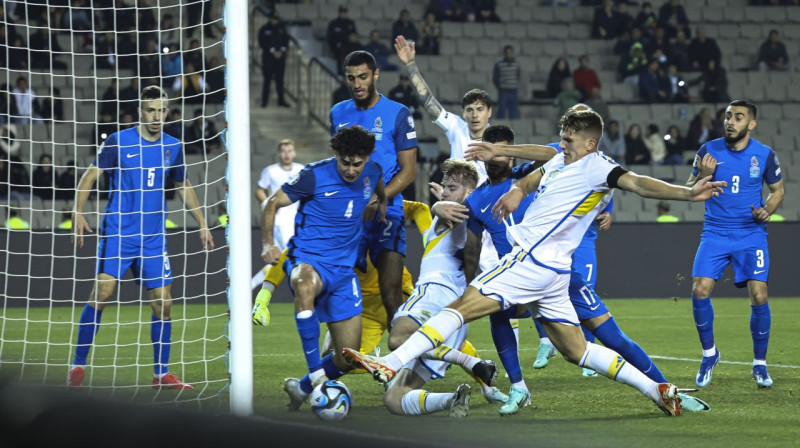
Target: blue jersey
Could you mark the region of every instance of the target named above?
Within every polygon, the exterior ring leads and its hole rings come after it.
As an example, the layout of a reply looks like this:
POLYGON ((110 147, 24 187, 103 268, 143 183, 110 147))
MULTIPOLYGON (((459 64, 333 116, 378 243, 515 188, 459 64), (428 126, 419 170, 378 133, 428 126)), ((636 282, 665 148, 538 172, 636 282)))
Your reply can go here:
MULTIPOLYGON (((506 228, 505 224, 497 222, 493 217, 491 209, 502 195, 509 191, 514 180, 521 178, 533 171, 533 164, 525 163, 513 169, 511 177, 500 183, 493 185, 487 180, 470 194, 465 201, 468 208, 469 217, 467 223, 468 227, 473 233, 480 234, 485 229, 490 233, 495 248, 500 258, 510 252, 512 247, 506 235, 506 228)), ((528 207, 533 200, 534 195, 530 194, 522 200, 518 208, 512 215, 515 223, 520 223, 528 207)))
POLYGON ((329 158, 306 166, 299 174, 281 187, 292 201, 300 201, 295 220, 295 234, 288 243, 288 255, 290 259, 298 259, 302 261, 314 261, 352 268, 356 260, 363 227, 362 223, 364 210, 382 176, 382 169, 376 162, 368 160, 360 177, 352 182, 346 182, 338 172, 336 158, 329 158))
POLYGON ((134 244, 158 244, 164 240, 166 203, 164 192, 166 178, 170 177, 179 182, 183 182, 186 177, 182 147, 179 140, 162 132, 159 140, 152 142, 142 139, 136 126, 111 134, 100 147, 93 164, 110 174, 110 195, 99 232, 101 236, 122 236, 126 242, 134 244))
POLYGON ((764 230, 765 224, 754 219, 751 210, 751 206, 759 208, 765 204, 762 195, 763 182, 772 185, 782 180, 780 165, 776 155, 771 148, 751 138, 746 148, 740 151, 730 150, 722 137, 705 143, 697 152, 692 173, 695 177, 699 175, 699 161, 707 154, 711 154, 718 162, 712 179, 716 181, 726 181, 728 186, 724 188, 724 194, 711 198, 705 202, 704 230, 739 230, 750 231, 759 229, 764 230))
MULTIPOLYGON (((380 95, 378 102, 371 108, 364 110, 359 110, 352 99, 341 102, 333 106, 330 111, 330 129, 332 137, 340 128, 358 125, 374 134, 376 141, 376 147, 371 159, 383 168, 383 180, 387 185, 401 169, 398 163, 398 152, 418 147, 413 117, 407 107, 380 95)), ((403 216, 402 194, 398 194, 389 200, 389 208, 403 216)))

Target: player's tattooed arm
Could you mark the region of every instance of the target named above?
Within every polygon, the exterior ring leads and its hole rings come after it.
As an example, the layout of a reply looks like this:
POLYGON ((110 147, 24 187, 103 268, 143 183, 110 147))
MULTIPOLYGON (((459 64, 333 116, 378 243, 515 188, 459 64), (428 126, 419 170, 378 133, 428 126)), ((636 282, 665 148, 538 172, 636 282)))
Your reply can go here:
POLYGON ((418 93, 420 101, 424 107, 433 117, 437 117, 441 114, 443 107, 433 95, 428 85, 422 76, 415 62, 415 46, 413 42, 409 43, 404 36, 398 36, 395 40, 395 48, 400 59, 404 63, 409 74, 409 78, 418 93))

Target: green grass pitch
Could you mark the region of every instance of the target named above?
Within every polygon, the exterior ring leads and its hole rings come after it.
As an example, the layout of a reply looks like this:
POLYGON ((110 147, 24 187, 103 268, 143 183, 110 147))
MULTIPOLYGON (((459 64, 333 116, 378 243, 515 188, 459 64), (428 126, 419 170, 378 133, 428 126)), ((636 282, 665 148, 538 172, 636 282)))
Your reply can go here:
MULTIPOLYGON (((524 376, 533 394, 533 405, 511 417, 499 418, 496 405, 486 403, 476 386, 473 390, 470 415, 466 420, 450 420, 445 414, 415 417, 394 417, 382 406, 382 387, 366 375, 352 375, 342 378, 353 393, 354 407, 346 420, 320 423, 305 404, 300 412, 286 412, 282 378, 303 375, 305 368, 290 304, 271 304, 272 326, 254 328, 255 414, 294 423, 339 427, 345 430, 462 446, 727 446, 800 446, 800 341, 800 303, 795 299, 771 299, 772 330, 768 360, 775 385, 770 389, 758 389, 749 375, 753 349, 749 331, 750 308, 746 299, 714 299, 716 343, 723 356, 711 385, 695 394, 710 403, 713 411, 703 414, 685 414, 678 418, 667 418, 648 400, 633 389, 601 377, 583 378, 578 368, 555 356, 545 370, 532 369, 538 341, 529 320, 521 321, 521 357, 524 376)), ((56 385, 63 384, 71 355, 69 322, 75 322, 81 309, 8 309, 1 320, 3 345, 0 361, 0 376, 56 385), (24 337, 33 344, 7 342, 24 337), (26 325, 18 319, 24 317, 39 322, 26 325), (25 368, 18 362, 25 356, 25 368), (58 322, 48 328, 46 321, 58 322)), ((692 387, 701 354, 688 300, 652 299, 606 301, 624 331, 652 355, 664 374, 680 387, 692 387)), ((152 351, 149 341, 149 325, 134 325, 138 321, 149 322, 149 309, 137 307, 110 307, 103 317, 103 326, 97 340, 100 348, 94 351, 93 393, 160 402, 175 400, 175 391, 155 393, 148 387, 151 376, 152 351), (112 368, 115 355, 125 367, 112 368), (115 337, 124 342, 122 347, 112 346, 115 337)), ((207 398, 208 408, 217 409, 215 395, 225 384, 224 354, 226 342, 222 335, 226 321, 224 306, 174 307, 173 315, 194 319, 185 324, 177 318, 173 328, 172 370, 199 387, 198 392, 184 393, 177 399, 207 398), (202 315, 216 316, 207 320, 202 315)), ((487 319, 472 323, 469 338, 482 355, 499 363, 489 332, 487 319)), ((472 382, 462 370, 453 367, 446 378, 428 383, 429 391, 452 392, 460 382, 472 382)), ((505 390, 510 386, 501 373, 497 386, 505 390)))

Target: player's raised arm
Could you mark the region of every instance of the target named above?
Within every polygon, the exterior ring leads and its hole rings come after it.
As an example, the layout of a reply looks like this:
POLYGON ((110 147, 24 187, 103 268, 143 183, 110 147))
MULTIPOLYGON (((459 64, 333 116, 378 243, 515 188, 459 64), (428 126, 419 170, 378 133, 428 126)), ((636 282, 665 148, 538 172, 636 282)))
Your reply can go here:
POLYGON ((283 190, 279 189, 268 198, 267 202, 262 211, 261 221, 262 233, 262 259, 268 264, 275 264, 279 259, 281 255, 281 251, 274 243, 274 238, 273 234, 275 215, 278 209, 294 203, 283 190))
POLYGON ((190 180, 186 179, 175 184, 181 187, 177 191, 184 203, 186 208, 190 213, 200 228, 200 237, 204 249, 211 250, 215 247, 213 237, 208 228, 195 192, 190 180))
POLYGON ((81 177, 77 187, 77 191, 73 211, 73 220, 75 232, 75 240, 79 247, 83 247, 84 241, 83 232, 92 233, 93 231, 86 220, 83 216, 83 209, 88 198, 97 179, 104 171, 93 164, 91 164, 81 177))
POLYGON ((516 211, 523 198, 535 191, 538 187, 543 175, 543 169, 537 169, 521 179, 514 183, 510 190, 499 198, 497 202, 492 208, 493 218, 499 222, 505 219, 515 211, 516 211))
POLYGON ((415 47, 414 43, 409 43, 402 34, 395 39, 395 46, 399 59, 404 63, 409 74, 410 81, 415 88, 419 96, 420 101, 428 113, 429 113, 435 118, 441 114, 443 107, 435 97, 426 82, 421 75, 418 67, 415 62, 415 47))
POLYGON ((722 195, 722 188, 728 186, 726 181, 711 181, 711 175, 701 178, 695 182, 692 188, 675 185, 650 177, 636 174, 617 167, 609 175, 609 186, 633 192, 640 196, 648 198, 689 201, 704 201, 712 197, 722 195))
POLYGON ((470 142, 468 148, 465 153, 466 160, 490 161, 496 157, 512 157, 525 159, 540 162, 547 162, 558 152, 550 146, 534 144, 508 145, 504 145, 485 142, 470 142))

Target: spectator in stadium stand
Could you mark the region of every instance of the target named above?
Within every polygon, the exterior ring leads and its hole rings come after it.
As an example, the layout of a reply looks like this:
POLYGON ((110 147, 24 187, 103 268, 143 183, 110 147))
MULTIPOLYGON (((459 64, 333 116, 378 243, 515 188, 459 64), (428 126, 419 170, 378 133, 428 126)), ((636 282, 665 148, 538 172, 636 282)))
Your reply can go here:
POLYGON ((154 31, 157 29, 157 22, 153 11, 154 9, 150 2, 146 0, 135 0, 136 12, 136 21, 134 25, 139 33, 140 35, 140 41, 154 40, 158 39, 158 33, 154 31))
POLYGON ((37 121, 40 117, 38 114, 39 106, 35 92, 30 88, 26 77, 21 76, 17 78, 16 85, 12 92, 12 96, 16 104, 17 114, 16 118, 12 117, 12 123, 23 124, 28 124, 32 120, 37 121))
POLYGON ((708 61, 707 66, 699 77, 689 82, 689 84, 694 85, 702 83, 701 95, 704 102, 729 102, 730 98, 728 94, 728 84, 726 72, 722 67, 717 65, 719 61, 712 59, 708 61))
POLYGON ((91 8, 88 7, 87 0, 74 0, 70 3, 70 7, 68 12, 62 15, 61 29, 68 30, 83 31, 92 29, 92 23, 91 8))
POLYGON ((625 148, 626 146, 625 161, 625 165, 645 165, 650 164, 652 157, 646 145, 645 145, 640 126, 634 123, 629 128, 625 138, 625 148))
POLYGON ((664 137, 667 154, 664 160, 664 165, 684 165, 683 152, 689 149, 693 149, 687 147, 685 138, 680 133, 678 126, 672 124, 667 131, 667 135, 664 137))
POLYGON ((658 201, 656 208, 657 215, 656 222, 661 223, 674 223, 679 222, 679 218, 676 216, 670 214, 670 204, 666 201, 658 201))
POLYGON ((121 37, 117 41, 117 64, 120 69, 130 70, 134 72, 138 70, 139 46, 139 38, 136 32, 127 32, 121 33, 121 37))
POLYGON ((439 55, 440 49, 439 50, 441 35, 441 23, 436 18, 435 14, 429 11, 425 16, 425 20, 422 27, 422 40, 421 45, 416 45, 416 49, 418 54, 439 55))
MULTIPOLYGON (((409 78, 407 74, 403 73, 400 76, 398 85, 391 89, 388 94, 388 98, 406 106, 411 112, 414 119, 421 119, 422 115, 418 98, 413 87, 411 86, 409 78)), ((348 99, 346 96, 344 99, 348 99)))
POLYGON ((598 87, 594 87, 591 92, 588 98, 584 99, 584 103, 590 107, 603 117, 609 117, 610 115, 608 106, 606 102, 603 97, 601 89, 598 87))
MULTIPOLYGON (((103 113, 100 118, 100 120, 96 125, 92 137, 92 143, 95 148, 104 142, 106 138, 113 133, 118 131, 119 127, 116 122, 115 123, 111 114, 107 113, 103 113)), ((181 136, 179 135, 175 137, 181 136)))
POLYGON ((474 21, 474 12, 465 1, 457 0, 430 0, 426 12, 434 12, 438 21, 442 22, 447 21, 455 22, 474 21), (471 15, 473 16, 473 21, 468 17, 471 15))
POLYGON ((563 80, 572 76, 567 60, 563 57, 557 59, 552 65, 548 76, 547 87, 547 92, 550 98, 554 98, 561 92, 563 80))
POLYGON ((759 70, 764 71, 792 71, 792 64, 789 63, 789 57, 785 44, 780 41, 780 37, 778 31, 774 29, 770 30, 768 39, 761 45, 758 56, 758 62, 759 70))
POLYGON ((31 191, 31 179, 27 167, 28 163, 21 160, 18 156, 12 155, 7 158, 4 154, 2 158, 6 163, 6 172, 0 172, 0 174, 5 175, 9 183, 8 198, 13 201, 26 201, 30 199, 31 191))
POLYGON ((399 67, 389 62, 389 57, 392 53, 386 45, 380 42, 380 36, 378 30, 372 30, 370 33, 370 41, 364 46, 364 50, 370 52, 375 58, 377 68, 382 71, 397 71, 399 67))
POLYGON ((75 195, 76 181, 76 172, 74 160, 69 160, 66 165, 66 169, 58 176, 56 183, 57 188, 56 191, 56 199, 61 200, 73 200, 75 195))
POLYGON ((637 43, 632 44, 629 52, 621 57, 618 67, 618 71, 620 78, 624 83, 638 85, 639 73, 647 69, 647 58, 641 43, 635 42, 637 43))
POLYGON ((634 21, 634 19, 628 12, 628 6, 624 1, 618 3, 616 6, 615 13, 613 18, 612 33, 610 38, 614 38, 620 35, 625 30, 631 29, 634 21))
POLYGON ((513 46, 507 44, 503 50, 503 59, 495 64, 493 71, 493 84, 498 89, 497 112, 496 118, 505 119, 507 114, 509 119, 515 120, 519 118, 519 92, 521 77, 521 66, 515 59, 513 46))
POLYGON ((55 35, 52 31, 48 33, 45 28, 36 28, 29 40, 32 68, 49 69, 66 69, 67 65, 62 61, 56 59, 56 55, 63 51, 59 45, 55 35))
POLYGON ((111 31, 96 35, 95 40, 95 67, 98 69, 111 69, 115 68, 117 63, 116 40, 116 34, 111 31))
POLYGON ((722 137, 724 135, 718 132, 718 127, 708 108, 702 108, 698 114, 693 119, 690 124, 686 140, 690 148, 694 147, 698 148, 708 141, 722 137))
POLYGON ((129 115, 134 116, 138 116, 139 98, 139 77, 132 77, 130 84, 119 92, 120 116, 129 115))
POLYGON ((119 101, 118 82, 117 78, 110 78, 110 84, 103 93, 99 106, 101 116, 107 114, 111 115, 111 121, 116 121, 119 113, 119 101))
POLYGON ((582 93, 578 90, 575 87, 573 79, 570 77, 564 79, 562 83, 562 89, 556 97, 555 104, 559 109, 559 116, 564 115, 568 109, 581 101, 582 97, 582 93))
POLYGON ((72 230, 72 215, 71 210, 66 208, 61 210, 61 219, 58 225, 58 229, 65 230, 72 230))
POLYGON ((194 116, 189 126, 186 128, 184 137, 186 144, 186 154, 197 154, 210 153, 220 150, 221 144, 219 133, 213 121, 203 116, 203 112, 201 108, 194 109, 194 116))
POLYGON ((8 56, 8 68, 15 70, 25 71, 29 69, 29 51, 22 37, 17 35, 11 41, 12 43, 7 52, 8 56))
POLYGON ((668 48, 668 56, 670 61, 675 63, 679 71, 686 71, 690 70, 689 55, 688 57, 690 42, 687 38, 685 32, 679 31, 675 39, 668 48))
POLYGON ((661 54, 664 55, 664 60, 659 62, 666 63, 669 59, 670 49, 670 45, 669 41, 666 37, 665 32, 663 28, 657 28, 655 32, 650 40, 650 53, 648 54, 649 58, 653 58, 656 53, 660 51, 661 54))
POLYGON ((8 217, 4 224, 4 228, 11 230, 26 230, 30 229, 30 224, 22 218, 19 215, 16 209, 9 207, 7 213, 8 213, 8 217))
POLYGON ((11 117, 17 116, 18 114, 15 101, 11 98, 11 92, 7 82, 0 85, 0 124, 6 124, 10 122, 11 117))
POLYGON ((9 177, 10 176, 9 169, 9 164, 7 158, 5 154, 0 154, 0 200, 8 200, 10 192, 9 177))
POLYGON ((156 78, 160 76, 160 68, 161 63, 160 58, 160 53, 155 40, 151 39, 146 42, 144 50, 139 56, 138 75, 143 78, 156 78))
POLYGON ((496 13, 496 0, 475 0, 475 10, 477 11, 475 15, 475 21, 479 23, 498 23, 502 21, 496 13))
POLYGON ((635 27, 630 29, 631 37, 631 43, 639 43, 641 44, 646 55, 652 54, 652 43, 650 38, 642 33, 641 29, 635 27))
POLYGON ((687 36, 689 35, 689 20, 684 8, 681 4, 680 0, 669 0, 663 4, 659 11, 659 26, 665 28, 667 33, 668 38, 672 38, 676 36, 678 31, 682 30, 686 32, 687 36))
POLYGON ((52 158, 50 154, 42 154, 40 157, 32 176, 33 194, 43 200, 52 200, 54 197, 55 175, 53 168, 52 158))
POLYGON ((190 0, 186 7, 188 23, 188 26, 185 32, 186 37, 191 37, 202 19, 204 36, 211 39, 215 39, 216 37, 212 29, 212 23, 211 12, 214 6, 211 0, 190 0))
POLYGON ((650 2, 644 2, 632 25, 634 27, 640 28, 644 34, 651 36, 653 35, 658 26, 658 19, 654 11, 650 2))
POLYGON ((338 17, 329 22, 326 35, 329 48, 333 56, 340 60, 339 55, 341 52, 341 47, 346 44, 351 33, 357 33, 356 27, 354 21, 348 17, 348 8, 345 4, 338 7, 338 17))
POLYGON ((276 10, 269 17, 268 22, 259 29, 258 41, 262 51, 262 68, 263 80, 261 98, 261 108, 267 107, 269 100, 272 79, 274 78, 278 97, 278 107, 291 107, 285 100, 284 85, 284 76, 286 68, 287 53, 289 46, 289 36, 284 23, 280 19, 276 10))
POLYGON ((666 155, 666 150, 663 137, 658 126, 651 123, 648 127, 647 135, 644 139, 644 142, 651 155, 651 162, 655 165, 661 165, 666 155))
POLYGON ((42 119, 47 120, 54 120, 63 121, 64 117, 64 106, 61 94, 60 88, 56 87, 52 87, 52 96, 49 91, 47 95, 42 97, 41 111, 40 112, 42 119))
POLYGON ((180 38, 179 30, 173 22, 173 18, 172 14, 166 14, 161 18, 160 29, 160 40, 159 47, 162 48, 168 47, 172 44, 176 44, 179 42, 180 38))
POLYGON ((163 132, 180 140, 184 142, 183 133, 183 129, 182 114, 180 108, 170 108, 170 112, 163 129, 163 132))
POLYGON ((346 83, 342 80, 339 87, 332 93, 332 106, 346 100, 353 98, 346 83))
POLYGON ((667 71, 667 76, 669 83, 671 101, 674 103, 685 103, 689 101, 689 93, 688 88, 689 84, 685 80, 678 72, 677 67, 675 63, 669 63, 667 71))
POLYGON ((337 66, 340 72, 343 73, 344 69, 344 61, 347 55, 353 52, 361 50, 365 47, 360 43, 358 34, 356 32, 352 32, 348 37, 348 41, 340 46, 339 51, 340 51, 337 66))
POLYGON ((620 126, 618 120, 610 120, 605 128, 598 146, 599 150, 619 163, 624 163, 626 151, 625 140, 620 131, 620 126))
POLYGON ((588 55, 585 54, 579 57, 579 66, 573 73, 573 78, 576 86, 582 93, 585 97, 589 97, 595 88, 603 88, 596 71, 590 67, 590 59, 588 55))
MULTIPOLYGON (((162 55, 162 75, 164 78, 164 85, 169 86, 174 85, 176 79, 178 79, 183 73, 183 65, 180 48, 177 44, 170 44, 167 53, 162 55)), ((138 92, 136 98, 138 101, 138 92)), ((120 64, 122 66, 121 61, 120 64)))
MULTIPOLYGON (((204 65, 204 57, 203 50, 200 45, 200 41, 195 38, 190 41, 188 49, 184 51, 183 56, 184 65, 189 63, 193 64, 195 68, 199 69, 203 69, 204 65)), ((266 23, 270 24, 271 20, 266 23)), ((279 19, 276 19, 280 24, 279 19)))
POLYGON ((618 55, 622 55, 627 53, 633 43, 631 39, 630 31, 626 30, 621 34, 619 35, 614 45, 612 50, 613 54, 618 55))
POLYGON ((647 103, 660 102, 666 102, 670 100, 669 89, 665 87, 659 72, 659 61, 654 59, 649 62, 646 70, 641 72, 639 76, 639 91, 641 99, 647 103))
POLYGON ((592 24, 591 36, 595 38, 610 39, 616 37, 614 34, 617 30, 615 26, 615 20, 616 12, 614 9, 614 0, 603 0, 603 4, 595 9, 592 24))
POLYGON ((403 9, 400 13, 399 18, 393 23, 392 28, 391 45, 394 45, 394 39, 398 36, 403 35, 407 40, 411 40, 415 42, 419 39, 419 32, 413 23, 410 19, 410 14, 407 9, 403 9))
POLYGON ((206 103, 220 104, 224 102, 225 94, 224 90, 225 86, 225 81, 224 68, 221 64, 219 58, 215 56, 210 59, 207 67, 206 78, 206 82, 208 86, 208 93, 206 97, 206 103))
POLYGON ((715 40, 706 36, 706 32, 704 27, 698 25, 697 30, 697 36, 691 42, 688 49, 689 69, 699 71, 708 66, 708 62, 712 59, 719 62, 721 58, 721 52, 715 40))

